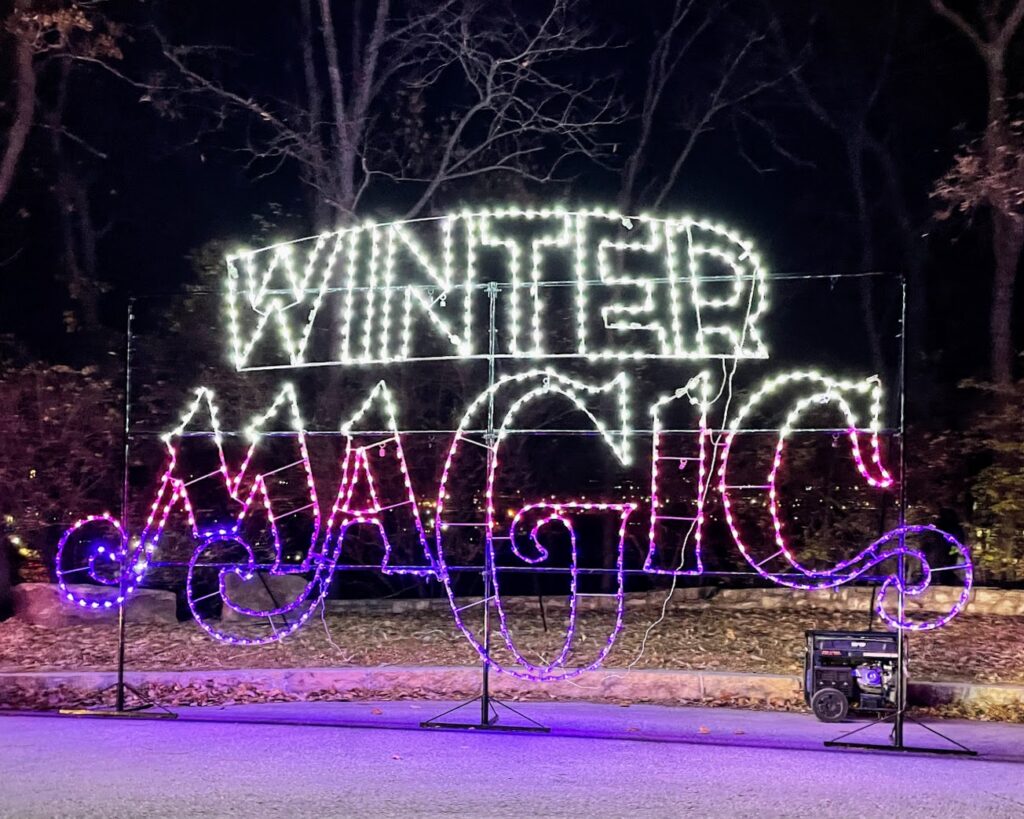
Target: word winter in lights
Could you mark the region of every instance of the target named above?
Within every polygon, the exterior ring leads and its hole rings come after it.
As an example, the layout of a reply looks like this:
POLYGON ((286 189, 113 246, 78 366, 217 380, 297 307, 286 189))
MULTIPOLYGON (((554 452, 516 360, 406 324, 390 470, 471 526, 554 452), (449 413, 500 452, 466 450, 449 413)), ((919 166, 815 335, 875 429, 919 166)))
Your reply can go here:
POLYGON ((743 360, 768 358, 759 328, 767 306, 766 275, 752 244, 721 226, 689 218, 630 217, 601 211, 507 210, 454 214, 419 222, 364 225, 228 258, 226 302, 230 358, 238 370, 419 361, 503 360, 456 418, 442 419, 448 442, 433 462, 411 459, 402 398, 387 375, 363 392, 345 396, 349 412, 336 429, 344 444, 330 501, 322 492, 325 479, 311 456, 299 390, 286 382, 248 423, 242 448, 224 435, 215 391, 200 387, 164 441, 165 461, 139 532, 109 513, 89 515, 66 530, 57 547, 59 589, 70 604, 88 608, 121 606, 163 559, 169 531, 191 543, 191 558, 181 562, 189 606, 199 625, 215 639, 252 646, 293 634, 320 609, 335 574, 350 567, 355 542, 372 541, 383 574, 417 576, 443 585, 457 627, 485 661, 502 671, 531 680, 568 679, 603 662, 623 627, 628 576, 695 576, 704 573, 710 535, 724 532, 753 575, 802 592, 831 589, 860 578, 880 582, 876 612, 893 629, 925 630, 942 626, 966 606, 972 582, 971 554, 953 536, 928 525, 904 525, 867 544, 850 544, 848 556, 828 567, 806 560, 791 530, 796 498, 784 478, 795 462, 791 450, 807 416, 831 418, 833 444, 848 448, 850 474, 866 492, 890 492, 896 482, 882 458, 882 387, 877 378, 839 378, 811 369, 770 374, 731 402, 731 375, 743 360), (537 433, 529 423, 539 410, 551 417, 579 419, 576 444, 619 491, 619 497, 534 492, 521 476, 549 466, 517 444, 537 433), (565 640, 552 652, 536 657, 516 640, 515 604, 524 574, 556 570, 565 580, 567 596, 565 640), (578 602, 595 531, 615 556, 601 570, 615 603, 596 647, 582 636, 578 602), (638 396, 631 368, 640 359, 693 360, 699 372, 638 396), (929 619, 898 605, 897 597, 924 595, 938 571, 961 588, 958 599, 929 619), (260 609, 242 592, 272 577, 291 576, 289 596, 260 609), (486 573, 491 595, 471 605, 456 595, 456 578, 465 571, 486 573), (472 619, 485 606, 494 611, 498 637, 488 640, 472 619), (560 371, 560 358, 611 371, 598 377, 560 371), (557 315, 574 317, 572 326, 551 333, 557 315), (211 597, 235 616, 216 620, 211 597))
POLYGON ((488 357, 487 290, 496 287, 503 299, 496 321, 501 346, 496 355, 518 358, 577 357, 592 360, 739 358, 763 358, 768 356, 757 326, 766 305, 765 273, 751 244, 722 226, 690 218, 631 217, 603 211, 505 210, 453 214, 436 220, 354 226, 299 242, 228 256, 227 309, 233 362, 239 370, 264 366, 383 363, 431 357, 488 357), (549 333, 549 310, 555 301, 572 303, 575 325, 571 334, 549 333))

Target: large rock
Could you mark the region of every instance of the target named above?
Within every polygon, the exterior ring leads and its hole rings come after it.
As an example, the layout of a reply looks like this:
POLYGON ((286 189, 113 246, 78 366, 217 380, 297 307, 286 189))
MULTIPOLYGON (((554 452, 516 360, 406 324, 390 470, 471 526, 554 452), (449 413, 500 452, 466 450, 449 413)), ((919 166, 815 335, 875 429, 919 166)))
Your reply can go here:
MULTIPOLYGON (((12 592, 15 617, 29 624, 56 628, 73 624, 114 622, 117 618, 117 607, 93 609, 76 605, 66 600, 55 584, 35 583, 22 583, 14 586, 12 592)), ((167 591, 151 589, 138 589, 129 597, 126 613, 128 623, 159 624, 177 624, 175 593, 167 591)), ((72 593, 114 601, 117 596, 117 588, 73 583, 69 588, 72 593)))
MULTIPOLYGON (((246 582, 231 572, 225 575, 226 591, 232 602, 243 607, 256 610, 268 610, 286 605, 296 600, 305 593, 308 581, 304 575, 272 575, 268 573, 259 574, 246 582)), ((223 620, 234 621, 250 619, 249 615, 240 614, 224 603, 221 616, 223 620)))

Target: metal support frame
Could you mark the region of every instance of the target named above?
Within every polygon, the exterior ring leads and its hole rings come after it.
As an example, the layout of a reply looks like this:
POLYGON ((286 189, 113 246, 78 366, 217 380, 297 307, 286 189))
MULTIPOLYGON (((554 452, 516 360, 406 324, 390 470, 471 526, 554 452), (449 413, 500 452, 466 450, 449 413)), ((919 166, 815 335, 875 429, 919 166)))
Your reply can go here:
MULTIPOLYGON (((905 629, 897 629, 897 676, 896 707, 892 712, 824 743, 825 747, 835 747, 900 752, 976 756, 977 752, 934 729, 907 715, 907 669, 908 643, 905 629), (953 746, 941 748, 910 746, 905 743, 905 726, 907 721, 928 731, 953 746), (849 741, 848 738, 878 724, 891 722, 890 743, 873 743, 849 741)), ((900 277, 901 295, 899 362, 899 432, 900 446, 899 469, 899 507, 898 524, 902 529, 906 524, 907 496, 907 456, 906 423, 908 294, 908 280, 904 272, 900 277)), ((898 619, 902 622, 905 615, 905 555, 901 553, 897 561, 898 585, 898 619)), ((906 533, 900 532, 900 547, 905 549, 906 533)))
MULTIPOLYGON (((71 716, 93 716, 152 719, 176 719, 177 714, 153 702, 135 687, 125 681, 126 659, 126 630, 127 584, 125 574, 121 571, 119 593, 123 602, 118 608, 116 682, 99 691, 101 697, 109 691, 114 689, 115 699, 113 708, 102 706, 84 709, 60 709, 59 714, 71 716), (137 704, 129 706, 126 701, 126 693, 130 693, 138 700, 137 704)), ((135 298, 128 299, 126 322, 124 420, 123 441, 123 461, 121 523, 124 532, 128 532, 129 500, 131 365, 135 298)))
MULTIPOLYGON (((906 662, 908 650, 906 634, 901 629, 897 634, 898 667, 897 706, 892 712, 823 743, 827 747, 920 753, 976 755, 975 751, 908 716, 906 662), (955 746, 947 748, 916 747, 905 744, 905 727, 907 720, 955 746), (881 723, 893 724, 889 744, 848 741, 850 737, 881 723)), ((551 729, 493 696, 490 687, 490 663, 485 657, 481 665, 481 693, 419 724, 424 728, 549 733, 551 729), (480 703, 477 721, 458 721, 445 718, 480 703), (499 725, 499 708, 519 716, 527 725, 499 725)), ((118 613, 116 682, 101 691, 100 695, 115 690, 115 706, 84 709, 60 709, 60 714, 78 717, 177 718, 177 714, 151 701, 140 691, 125 681, 126 605, 121 605, 118 613), (140 701, 137 705, 128 705, 126 699, 128 692, 140 701)), ((905 525, 907 501, 906 459, 907 309, 907 279, 901 274, 901 316, 899 358, 899 426, 897 431, 900 441, 899 526, 905 525)), ((132 342, 135 297, 128 301, 125 356, 124 449, 122 500, 122 526, 128 532, 130 421, 132 342)), ((488 530, 483 567, 451 567, 457 571, 480 571, 484 583, 483 642, 485 652, 490 650, 492 632, 491 613, 494 568, 491 535, 488 530)), ((488 386, 496 385, 496 360, 507 357, 496 352, 496 303, 500 288, 498 283, 488 281, 485 285, 489 300, 488 386)), ((494 394, 489 395, 487 426, 483 433, 489 449, 488 466, 493 462, 496 433, 494 425, 494 394)), ((897 569, 900 580, 898 611, 901 620, 905 613, 904 558, 900 556, 897 569)), ((746 572, 708 571, 707 576, 747 576, 746 572)), ((365 566, 345 566, 338 569, 366 570, 365 566)), ((818 278, 813 276, 778 276, 774 278, 818 278)), ((126 581, 122 576, 120 593, 124 597, 126 581)), ((899 543, 904 547, 906 537, 903 533, 899 543)), ((252 370, 275 369, 258 367, 252 370)), ((150 434, 142 430, 137 435, 150 434)), ((626 569, 627 574, 638 572, 626 569)))
MULTIPOLYGON (((421 728, 436 728, 549 733, 550 729, 492 696, 490 690, 490 665, 491 613, 493 558, 493 536, 489 527, 485 534, 484 565, 482 569, 483 583, 483 643, 485 656, 482 660, 480 695, 421 723, 421 728), (460 722, 446 721, 442 719, 476 703, 480 706, 478 722, 460 722), (526 726, 513 726, 499 725, 499 716, 495 704, 527 720, 531 724, 526 726)), ((489 303, 489 326, 488 387, 491 391, 488 396, 487 427, 485 439, 488 450, 487 459, 488 474, 492 470, 497 438, 494 426, 494 393, 492 388, 496 382, 496 304, 498 292, 498 284, 490 281, 487 288, 489 303)))

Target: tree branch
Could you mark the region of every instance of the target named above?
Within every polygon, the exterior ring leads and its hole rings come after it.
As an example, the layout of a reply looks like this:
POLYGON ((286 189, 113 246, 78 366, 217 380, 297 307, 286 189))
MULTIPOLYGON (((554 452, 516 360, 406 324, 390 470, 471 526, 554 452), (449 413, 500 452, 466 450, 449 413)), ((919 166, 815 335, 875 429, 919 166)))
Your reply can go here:
POLYGON ((321 24, 321 33, 327 60, 330 95, 337 143, 336 149, 344 155, 350 148, 347 117, 345 107, 345 98, 340 69, 330 0, 320 0, 321 24))
POLYGON ((989 45, 966 20, 966 19, 946 5, 945 0, 930 0, 933 10, 939 15, 951 23, 972 42, 979 53, 984 56, 988 52, 989 45))
POLYGON ((1005 52, 1013 38, 1024 22, 1024 0, 1018 0, 1010 12, 1005 21, 1000 31, 996 45, 999 50, 1005 52))
POLYGON ((3 155, 0 159, 0 204, 5 200, 10 191, 20 159, 33 123, 36 103, 36 76, 33 61, 33 48, 28 39, 15 31, 9 33, 15 42, 12 52, 15 74, 14 85, 16 98, 14 116, 3 155))

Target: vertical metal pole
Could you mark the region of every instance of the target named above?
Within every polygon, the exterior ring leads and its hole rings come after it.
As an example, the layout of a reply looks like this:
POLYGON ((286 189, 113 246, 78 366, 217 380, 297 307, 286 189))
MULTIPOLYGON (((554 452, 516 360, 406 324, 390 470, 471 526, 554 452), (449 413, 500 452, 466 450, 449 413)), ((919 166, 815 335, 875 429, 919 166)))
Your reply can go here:
MULTIPOLYGON (((115 710, 120 712, 125 710, 125 683, 124 679, 125 665, 125 610, 126 600, 118 607, 118 647, 117 676, 115 710)), ((121 589, 122 595, 125 587, 122 580, 121 589)))
MULTIPOLYGON (((130 298, 127 307, 125 355, 124 441, 121 526, 124 532, 128 534, 129 472, 130 421, 131 356, 134 309, 134 298, 130 298)), ((119 590, 122 601, 118 608, 118 623, 116 711, 125 711, 125 679, 126 609, 127 605, 126 586, 126 568, 123 563, 128 557, 131 546, 128 542, 129 551, 124 554, 122 560, 119 590)))
MULTIPOLYGON (((899 491, 899 515, 898 524, 901 528, 906 525, 907 491, 906 393, 907 385, 907 325, 908 321, 907 278, 904 272, 900 277, 901 291, 901 310, 899 360, 899 428, 900 432, 899 491)), ((897 709, 894 722, 893 741, 895 747, 902 748, 904 744, 904 714, 907 704, 907 683, 906 666, 907 648, 905 630, 901 627, 897 633, 898 673, 897 698, 897 709)), ((901 551, 897 568, 899 581, 898 608, 898 619, 902 624, 905 614, 905 558, 906 534, 901 531, 899 542, 901 551)))
MULTIPOLYGON (((490 614, 491 605, 490 600, 492 594, 493 546, 492 533, 489 526, 485 532, 485 542, 483 580, 484 608, 483 613, 483 643, 486 657, 483 662, 480 725, 490 725, 489 658, 491 633, 490 614)), ((494 450, 496 439, 494 428, 494 396, 493 387, 496 379, 495 364, 496 342, 496 302, 499 286, 494 282, 488 282, 487 292, 489 300, 488 355, 488 385, 489 391, 487 425, 485 440, 488 448, 487 463, 488 476, 493 468, 494 450)))

